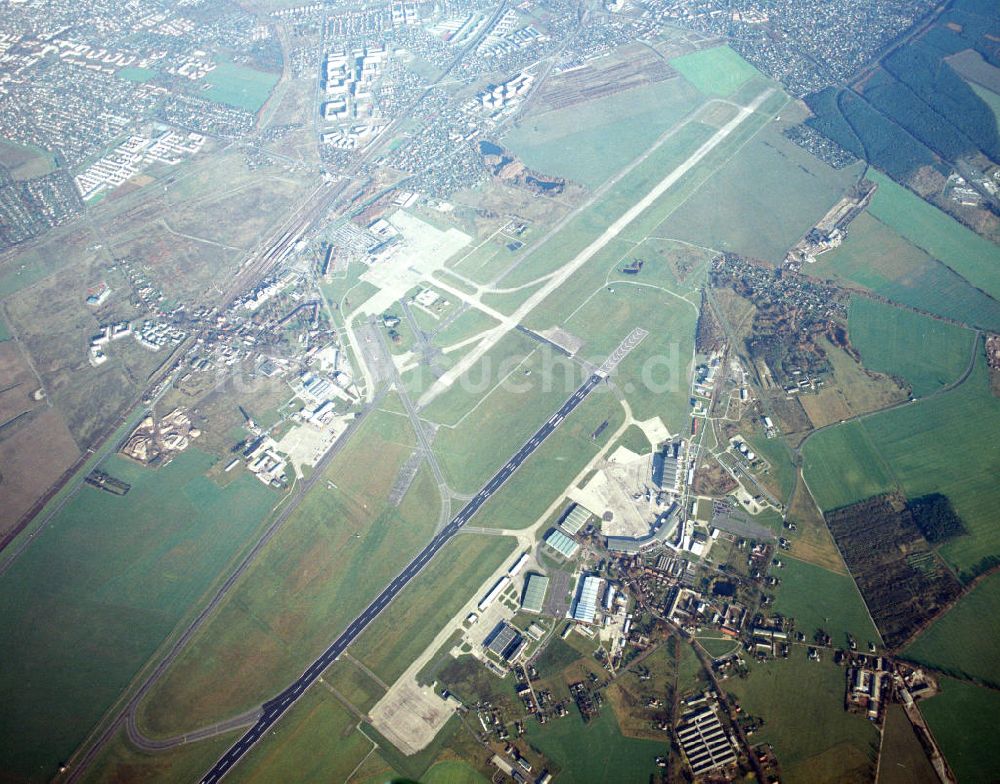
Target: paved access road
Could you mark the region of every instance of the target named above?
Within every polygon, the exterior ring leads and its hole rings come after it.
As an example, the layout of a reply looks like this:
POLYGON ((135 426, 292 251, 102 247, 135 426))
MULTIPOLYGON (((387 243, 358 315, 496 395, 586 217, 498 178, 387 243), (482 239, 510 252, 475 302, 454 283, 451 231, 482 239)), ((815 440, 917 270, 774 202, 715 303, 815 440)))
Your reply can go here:
POLYGON ((264 704, 258 720, 203 777, 202 784, 216 784, 253 747, 310 686, 382 612, 413 578, 417 576, 433 557, 476 513, 479 509, 515 472, 520 466, 606 376, 600 371, 590 376, 586 381, 562 406, 496 473, 466 505, 425 547, 404 569, 304 672, 301 676, 275 698, 264 704))

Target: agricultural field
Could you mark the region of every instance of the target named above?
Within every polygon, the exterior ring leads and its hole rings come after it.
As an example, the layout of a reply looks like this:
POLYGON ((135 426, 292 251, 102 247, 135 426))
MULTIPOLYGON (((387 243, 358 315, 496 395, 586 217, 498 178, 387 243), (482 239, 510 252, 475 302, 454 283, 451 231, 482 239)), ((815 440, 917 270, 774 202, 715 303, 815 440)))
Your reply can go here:
POLYGON ((1000 298, 1000 267, 997 263, 997 246, 981 237, 917 196, 878 172, 871 172, 870 177, 880 186, 870 206, 871 215, 963 277, 971 284, 995 299, 1000 298))
POLYGON ((1000 431, 1000 400, 991 394, 984 358, 981 353, 972 374, 964 384, 948 393, 866 419, 863 424, 910 499, 936 492, 947 495, 969 534, 951 539, 940 546, 940 554, 967 579, 983 567, 983 560, 1000 554, 1000 530, 995 523, 995 512, 1000 495, 996 478, 1000 473, 1000 453, 995 447, 995 434, 1000 431))
POLYGON ((3 438, 0 442, 0 535, 15 527, 21 518, 35 503, 74 463, 80 452, 65 423, 55 409, 44 405, 13 421, 22 412, 16 412, 10 419, 4 418, 3 438))
POLYGON ((513 553, 515 540, 506 537, 466 535, 458 537, 444 548, 433 561, 379 617, 352 646, 350 652, 387 683, 395 681, 428 646, 441 629, 449 623, 453 616, 486 580, 513 553))
POLYGON ((712 176, 656 230, 657 235, 676 238, 768 261, 777 264, 782 261, 787 250, 831 208, 858 177, 856 165, 837 172, 785 138, 781 132, 787 123, 784 118, 766 126, 712 176))
POLYGON ((879 762, 877 784, 936 784, 939 780, 902 706, 897 704, 890 704, 886 713, 879 762))
POLYGON ((991 394, 984 358, 980 356, 970 377, 962 385, 939 396, 822 431, 808 441, 803 450, 805 477, 819 505, 825 510, 843 506, 898 485, 910 499, 937 492, 947 496, 964 523, 969 535, 956 537, 939 546, 940 554, 968 580, 994 556, 1000 555, 1000 532, 993 522, 999 489, 994 479, 1000 471, 1000 457, 994 447, 994 434, 1000 427, 1000 401, 991 394))
POLYGON ((261 703, 290 682, 406 563, 429 539, 438 520, 439 504, 429 502, 416 481, 397 509, 387 502, 398 472, 417 442, 404 416, 378 411, 371 413, 356 435, 331 462, 325 473, 220 606, 140 705, 139 722, 148 734, 167 736, 239 713, 261 703))
POLYGON ((795 490, 788 504, 787 519, 797 525, 798 530, 794 537, 794 554, 795 558, 823 568, 828 571, 843 575, 848 575, 846 567, 826 524, 807 487, 800 477, 795 490))
POLYGON ((271 743, 257 745, 227 777, 249 784, 267 784, 280 781, 315 782, 344 782, 373 749, 373 743, 357 730, 358 719, 352 716, 321 683, 315 683, 282 720, 278 736, 271 743))
POLYGON ((1000 746, 996 742, 996 718, 1000 713, 1000 692, 949 678, 941 678, 942 693, 920 704, 920 709, 942 751, 960 782, 991 781, 1000 769, 1000 746))
POLYGON ((834 573, 814 565, 788 557, 781 557, 784 564, 782 569, 772 569, 772 574, 780 578, 781 584, 777 590, 773 610, 795 620, 795 628, 811 640, 817 629, 822 629, 831 635, 835 645, 846 646, 848 633, 863 647, 868 641, 879 642, 879 638, 857 586, 850 576, 834 573))
POLYGON ((558 176, 575 181, 594 189, 651 146, 660 135, 699 105, 702 99, 690 85, 679 79, 672 79, 618 93, 588 105, 589 111, 583 111, 577 106, 531 115, 523 119, 507 133, 502 142, 530 168, 550 176, 558 176))
POLYGON ((1000 329, 1000 302, 986 295, 936 259, 867 212, 852 221, 849 235, 843 245, 822 255, 816 263, 805 268, 807 274, 822 278, 835 278, 862 286, 899 303, 975 326, 1000 329))
POLYGON ((422 777, 422 784, 487 784, 488 780, 468 764, 460 760, 446 760, 434 764, 422 777))
POLYGON ((150 470, 114 456, 101 467, 133 487, 125 497, 84 486, 0 579, 0 657, 5 663, 0 676, 5 699, 0 726, 9 743, 4 746, 0 767, 27 780, 49 780, 59 760, 67 758, 136 673, 258 529, 278 497, 248 475, 221 489, 204 476, 214 459, 191 448, 160 469, 150 470), (32 621, 44 616, 44 625, 32 621))
POLYGON ((526 739, 560 768, 559 781, 571 784, 602 784, 609 781, 645 781, 656 771, 655 758, 665 753, 666 745, 661 742, 628 738, 622 735, 613 709, 608 705, 603 708, 598 716, 585 725, 575 708, 567 717, 541 725, 533 721, 526 722, 526 739))
POLYGON ((669 63, 704 95, 728 97, 750 78, 759 75, 758 71, 727 45, 702 50, 671 59, 669 63))
POLYGON ((894 479, 867 431, 869 420, 854 420, 818 432, 803 444, 803 476, 818 505, 825 511, 853 503, 893 487, 894 479))
POLYGON ((909 384, 915 397, 923 397, 957 380, 968 365, 974 340, 974 333, 966 329, 916 313, 862 297, 853 297, 850 304, 848 325, 851 343, 860 352, 864 365, 873 370, 902 378, 909 384))
POLYGON ((908 658, 965 679, 976 679, 996 687, 1000 687, 1000 661, 997 656, 998 635, 990 621, 1000 614, 1000 573, 994 573, 987 577, 919 637, 904 653, 908 658))
POLYGON ((269 97, 279 78, 278 74, 268 73, 227 62, 222 62, 204 78, 210 86, 204 93, 204 97, 210 100, 243 109, 255 113, 260 110, 269 97))
POLYGON ((843 707, 845 683, 844 670, 827 658, 820 662, 808 661, 803 648, 796 647, 789 658, 750 664, 751 672, 746 679, 732 678, 726 681, 724 688, 738 699, 745 714, 764 718, 764 725, 753 737, 755 743, 771 743, 782 766, 783 779, 791 783, 816 784, 849 780, 869 780, 873 773, 879 740, 877 728, 865 718, 847 713, 843 707))

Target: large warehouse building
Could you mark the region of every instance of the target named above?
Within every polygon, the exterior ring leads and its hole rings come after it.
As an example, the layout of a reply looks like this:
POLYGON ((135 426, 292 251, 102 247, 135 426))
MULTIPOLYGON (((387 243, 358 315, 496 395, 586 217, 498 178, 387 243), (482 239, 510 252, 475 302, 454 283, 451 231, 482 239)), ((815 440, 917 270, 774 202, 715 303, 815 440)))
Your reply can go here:
POLYGON ((522 598, 522 609, 527 612, 537 613, 541 613, 544 603, 545 596, 548 588, 549 580, 547 576, 536 574, 528 574, 522 598))
POLYGON ((596 614, 602 579, 593 575, 587 575, 583 580, 572 614, 573 619, 585 623, 593 623, 596 614))

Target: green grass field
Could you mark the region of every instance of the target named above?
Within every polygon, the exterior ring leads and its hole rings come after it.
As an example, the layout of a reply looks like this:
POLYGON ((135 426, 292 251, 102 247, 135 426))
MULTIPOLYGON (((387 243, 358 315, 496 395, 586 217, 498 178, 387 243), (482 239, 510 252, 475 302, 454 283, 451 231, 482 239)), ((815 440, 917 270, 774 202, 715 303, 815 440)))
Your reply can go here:
POLYGON ((849 236, 842 246, 821 256, 815 264, 806 266, 805 273, 824 278, 834 277, 860 285, 897 302, 965 323, 985 327, 1000 328, 1000 303, 979 290, 895 231, 866 212, 851 222, 849 236))
POLYGON ((459 760, 446 760, 435 764, 423 775, 421 784, 487 784, 487 779, 466 762, 459 760))
POLYGON ((605 705, 598 716, 585 725, 575 709, 566 717, 541 725, 534 721, 526 722, 527 739, 561 769, 557 779, 563 784, 601 784, 612 781, 624 784, 646 782, 656 770, 655 758, 665 753, 667 744, 622 737, 614 711, 610 705, 605 705))
POLYGON ((974 233, 949 216, 878 172, 871 171, 869 175, 880 186, 869 208, 873 216, 943 263, 990 296, 1000 299, 1000 267, 996 245, 974 233))
POLYGON ((272 782, 287 781, 324 783, 345 781, 373 748, 373 744, 356 729, 358 721, 320 684, 314 684, 284 717, 275 735, 266 742, 258 744, 228 775, 235 781, 251 784, 268 784, 272 782))
POLYGON ((803 448, 803 474, 811 492, 822 510, 837 508, 891 489, 894 484, 888 470, 866 431, 870 418, 863 421, 852 421, 818 432, 806 442, 803 448))
POLYGON ((819 663, 808 661, 803 648, 796 646, 789 659, 779 659, 762 664, 752 663, 749 678, 730 678, 723 687, 738 698, 744 713, 764 718, 764 727, 752 737, 754 743, 771 742, 782 767, 783 781, 812 783, 871 780, 878 743, 878 730, 866 718, 846 713, 843 708, 846 672, 828 657, 819 663))
POLYGON ((657 232, 663 236, 673 237, 778 263, 782 261, 788 248, 817 222, 853 182, 857 174, 855 167, 835 171, 783 137, 780 126, 772 124, 762 130, 734 157, 726 163, 665 221, 657 232))
POLYGON ((793 558, 783 557, 784 568, 771 570, 781 581, 774 603, 774 610, 795 619, 795 628, 811 640, 815 631, 821 628, 831 635, 836 646, 847 646, 847 633, 851 633, 862 647, 869 641, 878 642, 879 637, 852 577, 834 573, 820 567, 793 558))
POLYGON ((150 81, 156 74, 156 70, 140 67, 128 67, 120 69, 117 73, 117 76, 128 81, 139 83, 144 83, 150 81))
POLYGON ((740 650, 740 645, 739 641, 726 637, 721 638, 717 637, 699 637, 698 642, 712 657, 717 658, 740 650))
POLYGON ((995 481, 1000 472, 1000 452, 996 448, 995 434, 1000 431, 1000 400, 991 394, 985 360, 982 352, 969 379, 956 389, 916 403, 822 431, 808 441, 803 451, 805 476, 820 506, 825 510, 842 506, 893 487, 897 480, 909 498, 939 492, 948 496, 969 534, 946 541, 938 550, 967 580, 980 568, 984 558, 1000 555, 1000 528, 996 525, 995 510, 1000 500, 1000 485, 995 481))
MULTIPOLYGON (((581 373, 567 361, 554 361, 554 353, 541 348, 533 351, 521 364, 510 363, 503 367, 495 365, 490 379, 499 370, 507 379, 481 397, 477 405, 466 412, 455 427, 440 427, 432 447, 439 460, 450 487, 459 492, 474 492, 549 418, 583 381, 581 373)), ((459 381, 427 408, 427 418, 431 419, 433 411, 440 412, 442 403, 449 402, 464 380, 459 381)), ((494 354, 490 351, 483 360, 489 360, 494 354)), ((477 378, 475 368, 470 378, 477 378)))
POLYGON ((502 142, 528 166, 549 176, 560 176, 594 188, 647 149, 663 133, 699 105, 702 99, 692 87, 677 78, 633 89, 600 100, 592 111, 582 111, 578 105, 526 118, 508 132, 502 142))
POLYGON ((728 46, 724 45, 702 50, 671 59, 669 63, 703 94, 711 96, 729 96, 751 77, 758 75, 758 71, 728 46))
POLYGON ((960 677, 978 679, 1000 689, 1000 660, 997 656, 1000 634, 992 621, 1000 612, 1000 573, 993 573, 961 599, 959 603, 927 629, 904 653, 907 657, 960 677))
POLYGON ((268 73, 227 62, 220 62, 215 69, 207 74, 205 81, 212 86, 203 95, 209 100, 243 109, 254 113, 260 110, 269 97, 279 78, 277 74, 268 73))
POLYGON ((768 439, 762 432, 754 431, 744 433, 746 440, 755 452, 766 460, 769 464, 769 468, 766 473, 762 472, 758 474, 759 479, 775 492, 780 500, 787 504, 796 482, 796 469, 791 460, 790 454, 782 439, 776 438, 768 439))
POLYGON ((459 536, 447 545, 430 564, 380 616, 351 647, 351 654, 390 684, 400 676, 414 659, 418 657, 492 572, 511 556, 516 540, 507 537, 473 536, 459 536))
POLYGON ((877 784, 936 784, 939 780, 901 705, 891 704, 887 709, 884 725, 877 784))
POLYGON ((623 410, 616 397, 604 388, 597 388, 563 422, 527 460, 505 485, 484 504, 471 524, 489 527, 518 529, 532 525, 564 491, 568 485, 620 425, 624 418, 623 410), (609 422, 608 426, 596 441, 590 437, 605 420, 609 422))
POLYGON ((428 541, 438 520, 439 502, 428 503, 428 493, 419 488, 431 479, 418 477, 398 509, 386 503, 399 468, 411 453, 416 440, 405 417, 379 411, 373 412, 254 563, 140 706, 140 723, 149 734, 170 735, 229 716, 258 705, 290 682, 406 563, 428 541))
POLYGON ((0 270, 0 299, 5 298, 41 280, 56 271, 58 267, 57 260, 45 252, 47 248, 37 249, 19 255, 13 264, 9 264, 0 270))
POLYGON ((619 446, 623 446, 637 454, 645 454, 651 451, 652 446, 642 429, 635 425, 630 425, 612 449, 612 451, 619 446))
POLYGON ((973 90, 990 108, 993 112, 998 124, 1000 124, 1000 95, 979 85, 970 82, 969 85, 973 90))
MULTIPOLYGON (((574 258, 604 232, 608 225, 625 213, 635 202, 645 196, 665 176, 692 155, 715 131, 708 126, 695 121, 681 126, 666 142, 650 154, 642 166, 637 166, 619 180, 595 203, 575 216, 558 233, 548 235, 544 241, 536 247, 531 257, 516 267, 502 282, 507 287, 519 286, 558 269, 574 258)), ((662 218, 680 187, 678 183, 647 209, 640 214, 619 234, 619 242, 629 240, 636 243, 644 239, 662 218)), ((692 180, 698 175, 692 171, 681 182, 692 180)), ((606 247, 602 254, 609 252, 606 247)))
POLYGON ((960 782, 979 782, 994 781, 1000 766, 1000 746, 996 742, 996 718, 1000 713, 1000 692, 944 677, 941 681, 942 693, 920 704, 920 709, 935 738, 960 782))
POLYGON ((969 330, 915 313, 861 297, 854 297, 850 303, 848 324, 851 343, 860 353, 865 366, 873 370, 901 377, 911 385, 913 396, 922 397, 957 380, 968 364, 975 334, 969 330))
POLYGON ((240 736, 239 732, 230 733, 165 751, 150 753, 139 751, 130 743, 124 727, 108 744, 94 760, 84 781, 117 784, 127 782, 157 781, 180 782, 198 781, 240 736))
POLYGON ((0 753, 0 768, 25 780, 49 780, 60 759, 66 759, 126 685, 257 529, 278 497, 247 474, 222 489, 203 476, 215 459, 190 448, 161 470, 149 470, 116 456, 105 463, 103 469, 133 486, 124 498, 87 486, 73 497, 0 580, 0 689, 6 695, 0 715, 0 730, 9 741, 0 753))

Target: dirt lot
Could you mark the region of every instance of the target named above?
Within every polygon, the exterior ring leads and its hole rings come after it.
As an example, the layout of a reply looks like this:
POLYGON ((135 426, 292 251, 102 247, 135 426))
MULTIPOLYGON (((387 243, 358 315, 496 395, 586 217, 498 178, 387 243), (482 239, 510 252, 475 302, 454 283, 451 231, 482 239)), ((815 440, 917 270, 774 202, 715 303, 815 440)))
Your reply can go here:
POLYGON ((41 401, 33 399, 32 393, 36 391, 40 384, 14 340, 0 342, 0 439, 3 438, 2 429, 10 420, 42 404, 41 401))
POLYGON ((12 528, 40 495, 68 469, 79 455, 79 451, 65 423, 54 409, 45 406, 0 432, 0 520, 0 535, 12 528))

